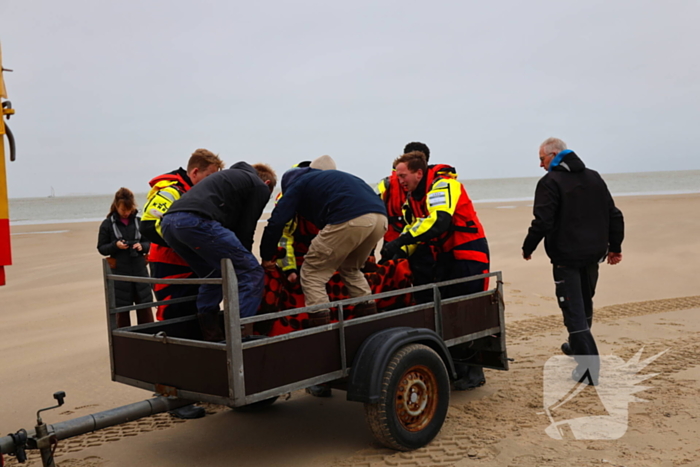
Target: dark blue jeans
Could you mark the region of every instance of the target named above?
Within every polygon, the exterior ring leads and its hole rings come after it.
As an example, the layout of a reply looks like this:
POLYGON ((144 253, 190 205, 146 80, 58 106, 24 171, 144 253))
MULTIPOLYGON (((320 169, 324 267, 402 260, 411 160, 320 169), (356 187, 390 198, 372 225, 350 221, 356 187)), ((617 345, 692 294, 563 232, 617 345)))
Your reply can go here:
POLYGON ((599 362, 597 357, 599 354, 596 343, 591 332, 593 313, 593 299, 598 278, 598 263, 578 268, 558 265, 553 265, 553 273, 555 284, 557 302, 562 312, 565 325, 569 334, 569 343, 574 356, 593 356, 597 358, 576 358, 580 366, 588 366, 592 362, 591 372, 597 375, 599 362))
MULTIPOLYGON (((238 281, 240 317, 249 317, 255 315, 262 299, 264 284, 264 271, 252 253, 245 248, 235 234, 216 221, 202 217, 195 213, 187 212, 177 212, 163 216, 162 231, 165 240, 192 268, 202 278, 221 278, 221 259, 230 258, 233 264, 238 281)), ((200 286, 197 301, 198 313, 217 313, 224 294, 220 285, 204 284, 200 286)))

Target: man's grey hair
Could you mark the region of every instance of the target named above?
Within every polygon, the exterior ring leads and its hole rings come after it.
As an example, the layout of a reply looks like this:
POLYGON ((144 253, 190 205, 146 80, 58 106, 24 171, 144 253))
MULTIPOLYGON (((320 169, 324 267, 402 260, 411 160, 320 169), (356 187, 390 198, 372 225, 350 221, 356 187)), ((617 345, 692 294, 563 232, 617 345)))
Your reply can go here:
POLYGON ((555 152, 553 153, 558 153, 562 151, 567 149, 566 143, 560 139, 552 137, 545 140, 540 146, 544 151, 546 153, 555 152))

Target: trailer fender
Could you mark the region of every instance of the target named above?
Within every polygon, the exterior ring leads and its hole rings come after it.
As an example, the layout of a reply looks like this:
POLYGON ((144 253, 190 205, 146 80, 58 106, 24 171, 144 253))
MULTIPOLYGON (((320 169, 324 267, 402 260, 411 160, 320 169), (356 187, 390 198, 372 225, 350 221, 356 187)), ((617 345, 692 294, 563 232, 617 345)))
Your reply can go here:
POLYGON ((406 345, 417 343, 425 345, 436 351, 444 362, 452 379, 456 378, 455 368, 450 354, 442 339, 433 330, 422 328, 396 327, 376 332, 364 341, 356 355, 350 372, 347 390, 347 400, 368 403, 375 403, 379 402, 382 377, 389 362, 393 355, 406 345))

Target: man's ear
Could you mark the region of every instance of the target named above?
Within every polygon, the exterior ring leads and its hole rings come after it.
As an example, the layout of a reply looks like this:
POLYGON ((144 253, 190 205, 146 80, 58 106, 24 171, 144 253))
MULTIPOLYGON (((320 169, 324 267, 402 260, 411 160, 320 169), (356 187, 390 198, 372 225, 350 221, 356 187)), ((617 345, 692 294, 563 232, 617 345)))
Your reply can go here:
POLYGON ((271 193, 273 192, 272 181, 270 180, 264 180, 264 182, 268 187, 271 193))

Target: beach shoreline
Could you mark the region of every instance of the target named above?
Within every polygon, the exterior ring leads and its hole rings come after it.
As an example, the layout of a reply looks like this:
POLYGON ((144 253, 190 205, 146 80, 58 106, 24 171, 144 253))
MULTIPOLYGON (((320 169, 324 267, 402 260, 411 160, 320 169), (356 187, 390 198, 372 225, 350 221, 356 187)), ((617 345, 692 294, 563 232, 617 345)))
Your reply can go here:
MULTIPOLYGON (((97 218, 59 219, 37 220, 28 220, 10 221, 11 227, 16 227, 32 225, 50 225, 96 223, 101 222, 104 218, 101 217, 97 218)), ((474 200, 473 203, 477 208, 481 206, 489 207, 504 208, 512 208, 508 204, 516 203, 519 205, 524 203, 528 206, 532 206, 532 196, 528 197, 524 197, 499 199, 490 199, 474 200)), ((650 198, 695 195, 700 195, 700 191, 669 191, 652 193, 639 192, 616 194, 612 195, 615 199, 620 198, 650 198)), ((265 222, 271 213, 273 208, 271 208, 264 211, 259 222, 265 222)))
MULTIPOLYGON (((113 194, 99 195, 69 195, 50 198, 10 198, 10 222, 15 225, 46 224, 68 222, 88 222, 102 219, 105 213, 103 206, 108 206, 112 200, 113 194)), ((603 174, 613 197, 644 196, 662 196, 678 194, 692 194, 700 192, 700 170, 603 174)), ((493 179, 461 179, 476 207, 486 203, 505 203, 531 200, 540 176, 493 179)), ((136 187, 129 187, 133 189, 139 207, 144 205, 147 194, 136 187)), ((274 208, 274 200, 279 192, 279 186, 264 210, 269 213, 274 208)), ((373 187, 378 180, 368 182, 373 187)))

